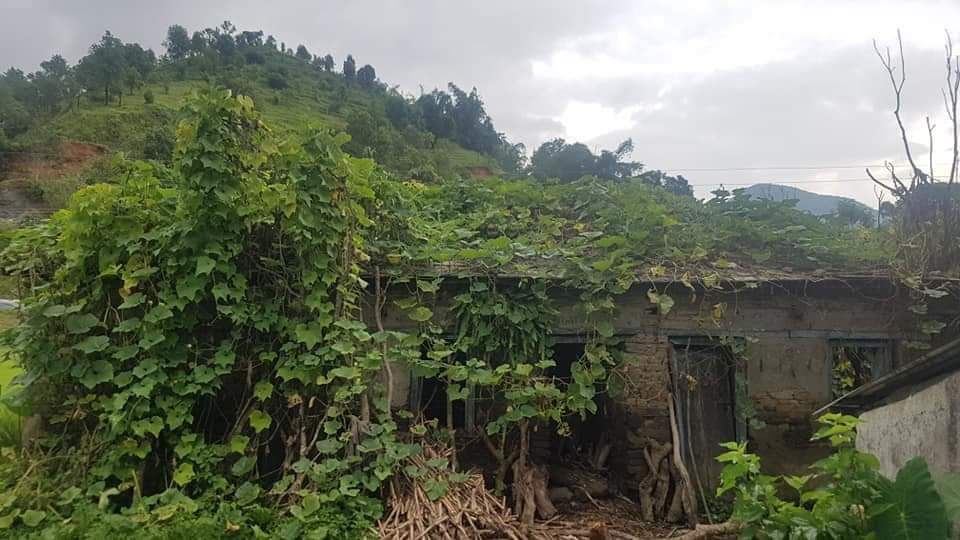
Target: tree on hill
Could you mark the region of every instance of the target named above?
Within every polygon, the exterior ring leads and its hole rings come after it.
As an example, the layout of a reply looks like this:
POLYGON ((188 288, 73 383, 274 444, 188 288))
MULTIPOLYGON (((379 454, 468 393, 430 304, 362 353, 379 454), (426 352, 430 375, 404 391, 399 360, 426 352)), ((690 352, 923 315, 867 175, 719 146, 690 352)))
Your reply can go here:
POLYGON ((692 197, 694 194, 693 189, 686 178, 681 175, 674 176, 670 176, 659 170, 651 170, 642 173, 638 177, 646 184, 662 188, 670 192, 680 196, 688 196, 692 197))
POLYGON ((134 91, 142 85, 142 80, 138 71, 133 67, 128 65, 124 70, 123 75, 123 83, 128 91, 128 95, 133 95, 134 91))
POLYGON ((541 144, 534 152, 531 157, 531 172, 535 177, 543 179, 550 178, 556 178, 562 181, 572 181, 595 172, 596 157, 587 146, 581 143, 568 144, 563 138, 557 138, 541 144))
POLYGON ((602 150, 600 155, 596 157, 595 175, 601 178, 606 178, 610 179, 619 178, 625 178, 633 176, 642 169, 642 164, 625 160, 632 153, 634 148, 632 140, 628 138, 619 145, 615 151, 602 150))
POLYGON ((385 113, 387 118, 396 129, 402 129, 416 120, 416 112, 404 97, 396 93, 389 93, 385 105, 385 113))
POLYGON ((307 62, 311 61, 312 57, 311 53, 308 50, 303 44, 299 44, 296 50, 295 56, 299 59, 307 62))
POLYGON ((265 42, 265 45, 270 48, 276 50, 277 48, 277 42, 273 35, 268 35, 265 42))
POLYGON ((162 43, 167 52, 168 59, 176 60, 180 60, 187 57, 191 51, 191 46, 190 37, 186 28, 180 25, 173 25, 168 28, 166 40, 162 43))
POLYGON ((106 31, 101 40, 90 47, 89 54, 81 59, 78 65, 78 73, 84 85, 89 89, 102 88, 105 106, 109 104, 112 92, 119 87, 122 74, 126 64, 126 60, 122 41, 106 31))
POLYGON ((330 54, 326 54, 322 59, 322 66, 324 71, 328 72, 332 72, 335 67, 335 62, 333 56, 330 54))
POLYGON ((214 38, 212 42, 212 47, 223 57, 232 57, 236 50, 236 43, 233 36, 231 34, 222 32, 214 33, 214 38))
POLYGON ((264 45, 263 38, 264 34, 262 30, 258 31, 241 31, 236 37, 237 46, 242 48, 255 47, 260 47, 264 45))
POLYGON ((873 226, 875 221, 872 213, 866 206, 859 204, 852 200, 848 200, 844 199, 839 201, 832 217, 837 223, 847 226, 854 226, 859 225, 867 227, 873 226))
POLYGON ((0 139, 10 139, 27 131, 31 125, 33 120, 23 102, 18 99, 11 90, 9 75, 15 70, 11 69, 4 74, 0 75, 0 139))
POLYGON ((191 39, 190 50, 193 55, 200 55, 207 49, 209 42, 203 32, 195 31, 192 35, 191 39))
POLYGON ((28 78, 35 88, 38 108, 45 112, 55 112, 64 98, 68 96, 68 86, 71 75, 70 67, 61 55, 55 55, 48 60, 41 63, 41 70, 29 75, 28 78))
POLYGON ((154 52, 150 49, 143 49, 138 43, 128 43, 123 46, 124 63, 137 71, 141 78, 145 79, 155 67, 156 63, 156 57, 154 52))
POLYGON ((373 88, 376 84, 377 78, 375 69, 371 65, 367 64, 358 70, 356 75, 357 81, 361 87, 368 88, 373 88))
POLYGON ((349 83, 353 82, 355 78, 356 74, 356 63, 352 55, 348 55, 343 64, 343 73, 345 80, 349 83))
POLYGON ((437 137, 453 139, 456 128, 452 112, 454 106, 452 97, 444 91, 435 90, 430 93, 421 95, 415 102, 426 129, 437 137))
MULTIPOLYGON (((557 138, 543 143, 532 155, 530 172, 533 176, 541 179, 554 178, 567 182, 575 180, 587 175, 610 180, 626 179, 636 176, 642 169, 642 163, 626 160, 633 149, 632 139, 624 140, 614 151, 604 150, 597 156, 585 145, 581 143, 568 144, 563 138, 557 138)), ((670 177, 659 171, 650 171, 640 177, 645 183, 665 187, 669 184, 669 190, 679 194, 693 194, 683 177, 670 177)))

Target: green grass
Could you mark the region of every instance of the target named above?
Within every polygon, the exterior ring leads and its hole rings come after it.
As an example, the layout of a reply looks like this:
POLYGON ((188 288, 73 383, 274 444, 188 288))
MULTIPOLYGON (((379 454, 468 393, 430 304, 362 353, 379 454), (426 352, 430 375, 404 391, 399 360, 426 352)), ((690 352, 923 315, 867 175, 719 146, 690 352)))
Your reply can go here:
MULTIPOLYGON (((301 132, 309 127, 324 127, 341 130, 347 128, 347 119, 356 111, 366 110, 382 117, 385 103, 383 94, 344 85, 340 75, 321 73, 291 58, 274 59, 272 67, 250 66, 221 69, 220 76, 241 85, 254 101, 269 126, 278 132, 301 132), (282 90, 271 89, 266 84, 268 70, 279 66, 286 70, 289 87, 282 90)), ((67 140, 101 144, 134 158, 141 158, 148 134, 157 129, 173 130, 181 106, 190 93, 208 84, 200 80, 170 80, 145 85, 131 95, 124 94, 122 106, 116 102, 106 107, 95 95, 81 101, 79 109, 71 108, 48 121, 39 123, 16 141, 24 147, 50 147, 58 141, 67 140), (144 93, 148 90, 154 95, 154 104, 145 104, 144 93)), ((495 161, 489 157, 463 148, 449 140, 438 140, 434 148, 421 151, 443 173, 464 173, 472 167, 485 166, 498 171, 495 161)))

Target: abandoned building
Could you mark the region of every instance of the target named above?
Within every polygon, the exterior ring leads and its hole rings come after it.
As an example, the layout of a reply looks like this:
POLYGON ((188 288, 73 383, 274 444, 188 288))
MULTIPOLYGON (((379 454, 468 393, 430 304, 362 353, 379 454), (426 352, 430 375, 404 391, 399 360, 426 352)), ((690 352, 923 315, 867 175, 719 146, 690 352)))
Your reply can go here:
MULTIPOLYGON (((837 363, 847 361, 855 386, 884 380, 886 375, 913 361, 919 355, 907 344, 924 339, 914 314, 907 310, 909 290, 889 278, 878 275, 851 275, 749 274, 745 272, 708 289, 700 285, 692 288, 666 279, 647 282, 619 296, 615 332, 633 361, 622 371, 623 391, 606 397, 597 414, 573 425, 567 437, 545 430, 532 445, 536 460, 545 461, 563 459, 557 454, 572 446, 587 452, 606 445, 601 459, 614 487, 628 496, 647 472, 641 439, 671 440, 669 396, 673 396, 685 460, 693 464, 692 476, 705 489, 715 488, 721 467, 713 458, 721 451, 720 442, 747 439, 769 473, 796 474, 827 453, 827 448, 811 441, 814 424, 813 413, 845 392, 835 375, 837 363), (665 316, 647 298, 650 287, 669 293, 676 303, 665 316)), ((560 311, 552 331, 556 376, 562 379, 585 348, 584 324, 577 316, 577 294, 557 289, 552 296, 560 311)), ((443 390, 436 381, 397 373, 394 379, 394 405, 420 409, 440 419, 446 412, 433 401, 443 390)), ((477 425, 476 404, 469 400, 453 409, 455 427, 468 433, 477 425)), ((450 318, 443 308, 443 296, 452 297, 462 285, 454 279, 445 280, 435 319, 449 326, 450 318)), ((385 325, 396 330, 416 327, 399 309, 385 308, 385 325)), ((957 314, 955 305, 933 303, 927 316, 950 322, 957 314)))

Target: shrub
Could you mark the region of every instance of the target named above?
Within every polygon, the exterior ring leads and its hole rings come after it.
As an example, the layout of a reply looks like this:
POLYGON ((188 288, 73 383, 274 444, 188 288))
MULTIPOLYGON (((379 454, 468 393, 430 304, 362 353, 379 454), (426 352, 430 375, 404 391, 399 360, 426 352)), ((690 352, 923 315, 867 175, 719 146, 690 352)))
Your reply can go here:
MULTIPOLYGON (((736 495, 730 520, 742 525, 741 536, 745 538, 816 538, 939 539, 947 539, 950 523, 943 497, 936 490, 926 463, 922 458, 915 458, 906 463, 892 481, 880 475, 878 458, 854 449, 858 418, 831 413, 818 418, 822 426, 813 437, 814 441, 829 440, 834 454, 811 465, 811 474, 800 476, 771 476, 763 474, 759 457, 746 451, 746 443, 725 443, 726 452, 716 458, 726 465, 721 473, 721 483, 717 491, 718 496, 731 492, 736 495), (780 497, 785 489, 795 494, 788 500, 780 497)), ((953 488, 941 491, 945 496, 960 493, 953 488)), ((948 506, 956 510, 956 501, 952 501, 948 506)))
POLYGON ((281 71, 274 71, 268 74, 267 80, 267 84, 271 89, 278 90, 282 90, 288 88, 289 84, 285 73, 281 71))
POLYGON ((155 100, 155 96, 151 89, 146 89, 143 94, 144 102, 146 104, 154 104, 155 100))
POLYGON ((174 146, 174 135, 171 130, 164 127, 155 127, 147 132, 145 137, 143 153, 145 159, 151 159, 165 162, 169 162, 172 157, 174 146))

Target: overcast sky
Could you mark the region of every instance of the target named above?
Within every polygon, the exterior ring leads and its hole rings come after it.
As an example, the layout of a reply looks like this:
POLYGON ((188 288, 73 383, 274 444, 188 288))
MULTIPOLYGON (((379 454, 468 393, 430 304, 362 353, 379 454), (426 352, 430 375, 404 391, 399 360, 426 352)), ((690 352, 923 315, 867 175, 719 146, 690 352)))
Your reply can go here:
POLYGON ((893 118, 890 85, 872 50, 871 39, 895 47, 897 27, 903 34, 908 74, 904 115, 917 152, 927 153, 925 115, 931 115, 938 125, 934 166, 949 163, 947 126, 940 95, 944 70, 943 47, 945 24, 960 34, 960 3, 956 0, 759 0, 749 1, 689 0, 606 2, 583 0, 489 0, 478 2, 398 0, 380 1, 273 0, 269 1, 3 0, 0 9, 0 66, 14 65, 30 71, 53 53, 61 53, 73 64, 107 28, 125 41, 136 41, 160 51, 167 25, 180 23, 192 31, 229 19, 240 29, 261 29, 293 47, 303 42, 312 53, 332 53, 338 62, 349 52, 361 63, 372 63, 383 81, 413 94, 454 81, 463 88, 477 86, 498 129, 532 149, 550 137, 584 142, 598 151, 632 136, 636 148, 633 158, 651 167, 686 175, 702 197, 722 182, 731 187, 762 181, 786 182, 811 191, 848 195, 876 205, 872 187, 861 166, 891 160, 904 163, 893 118))

